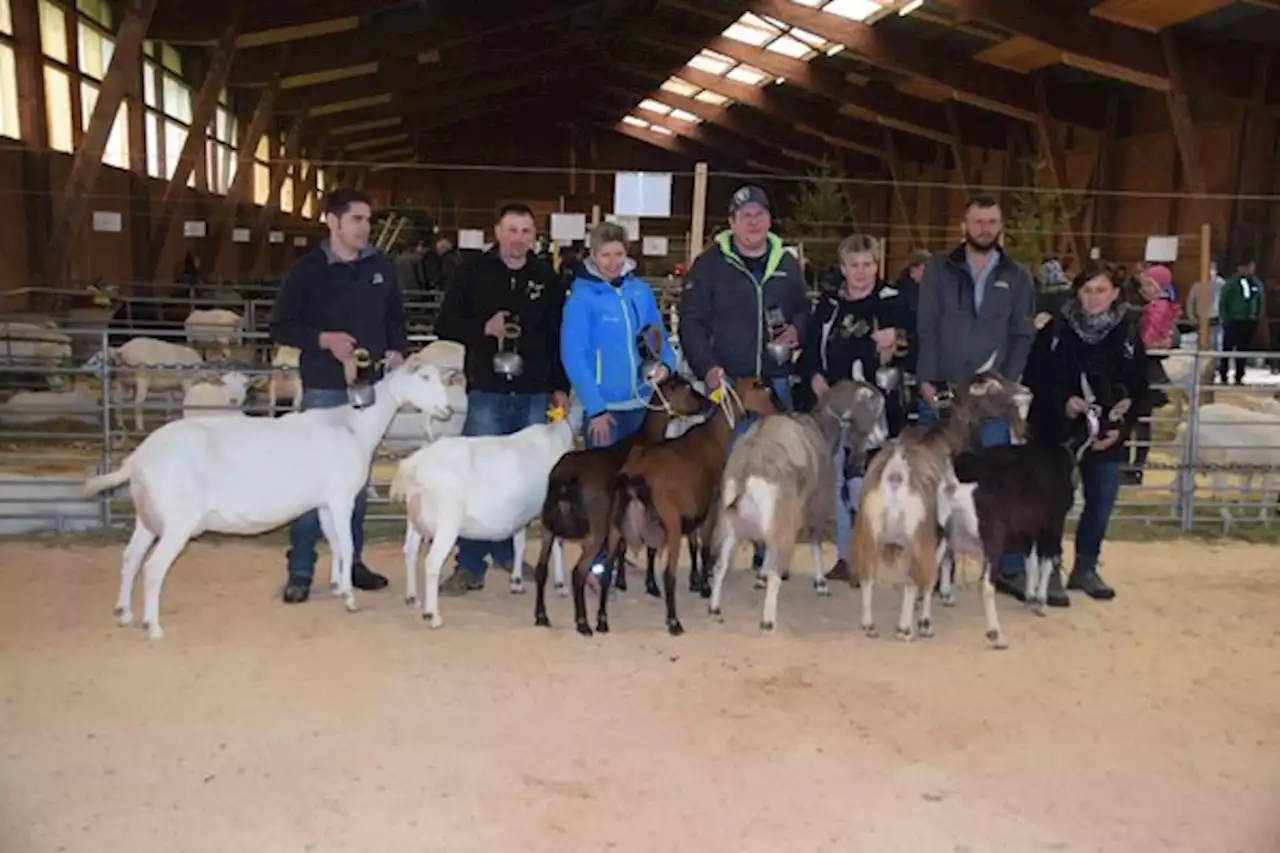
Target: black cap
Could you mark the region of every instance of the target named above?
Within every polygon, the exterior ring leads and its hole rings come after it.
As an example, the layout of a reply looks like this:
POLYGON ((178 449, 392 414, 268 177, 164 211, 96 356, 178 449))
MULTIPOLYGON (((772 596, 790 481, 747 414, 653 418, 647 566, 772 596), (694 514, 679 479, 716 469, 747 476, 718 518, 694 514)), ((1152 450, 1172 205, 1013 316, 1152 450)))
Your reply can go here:
POLYGON ((758 204, 768 212, 770 208, 768 198, 763 189, 754 185, 745 185, 737 190, 731 197, 728 214, 733 215, 749 204, 758 204))

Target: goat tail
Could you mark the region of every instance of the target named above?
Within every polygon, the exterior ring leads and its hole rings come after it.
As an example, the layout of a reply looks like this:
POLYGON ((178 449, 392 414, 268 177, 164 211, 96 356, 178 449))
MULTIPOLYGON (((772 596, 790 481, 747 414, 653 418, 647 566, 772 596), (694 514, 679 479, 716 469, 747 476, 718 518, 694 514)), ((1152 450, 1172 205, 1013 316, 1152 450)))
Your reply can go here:
POLYGON ((639 548, 643 540, 647 524, 651 517, 657 517, 651 489, 645 477, 620 474, 616 483, 615 494, 616 524, 629 548, 639 548))
POLYGON ((131 480, 132 474, 130 463, 132 457, 129 457, 117 470, 88 478, 85 482, 83 488, 84 497, 91 497, 108 490, 119 486, 131 480))
POLYGON ((587 514, 582 484, 577 474, 562 477, 554 476, 550 480, 542 512, 542 524, 547 531, 561 539, 578 540, 586 537, 590 527, 590 520, 587 514))

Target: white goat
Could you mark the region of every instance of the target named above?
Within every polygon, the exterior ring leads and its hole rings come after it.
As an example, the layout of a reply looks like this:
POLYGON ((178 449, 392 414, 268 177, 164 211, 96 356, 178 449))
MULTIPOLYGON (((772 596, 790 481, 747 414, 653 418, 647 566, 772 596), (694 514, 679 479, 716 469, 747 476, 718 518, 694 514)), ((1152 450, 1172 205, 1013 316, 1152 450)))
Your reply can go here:
POLYGON ((43 324, 20 322, 0 322, 0 364, 18 372, 24 367, 32 368, 34 372, 43 372, 48 387, 54 391, 66 389, 66 377, 53 374, 52 369, 69 362, 73 356, 70 337, 59 331, 55 323, 50 321, 43 324))
POLYGON ((526 526, 539 515, 546 494, 548 478, 556 462, 573 447, 573 431, 564 417, 551 423, 531 425, 509 436, 444 438, 421 448, 400 463, 391 485, 390 498, 407 505, 407 525, 403 549, 406 569, 406 603, 413 605, 417 599, 417 568, 422 540, 432 540, 426 558, 423 615, 435 629, 443 624, 438 607, 438 578, 446 558, 459 537, 487 540, 516 539, 511 582, 513 592, 521 591, 526 526))
POLYGON ((300 349, 283 345, 277 347, 273 355, 271 364, 272 370, 268 383, 268 411, 274 414, 278 400, 289 400, 293 411, 300 411, 302 399, 302 385, 299 372, 300 349))
POLYGON ((464 373, 465 347, 461 344, 451 341, 438 340, 429 344, 413 356, 414 362, 435 364, 443 369, 450 378, 448 382, 451 416, 444 420, 428 415, 405 411, 396 414, 382 447, 391 452, 402 452, 416 450, 424 444, 445 437, 453 437, 462 435, 467 412, 467 387, 464 373))
POLYGON ((184 323, 188 342, 197 349, 207 354, 212 349, 224 360, 229 360, 232 346, 241 344, 244 322, 243 317, 236 311, 220 309, 196 309, 189 314, 184 323))
POLYGON ((278 527, 316 509, 332 552, 331 587, 351 612, 357 610, 351 582, 353 547, 350 521, 356 497, 367 481, 374 451, 399 405, 412 404, 425 411, 443 411, 448 400, 438 367, 395 370, 375 385, 376 402, 363 410, 349 406, 293 414, 280 418, 202 418, 171 421, 150 434, 116 471, 88 479, 84 493, 92 495, 128 482, 136 513, 135 529, 123 555, 121 587, 116 612, 120 626, 132 623, 131 592, 138 570, 154 542, 159 541, 147 560, 143 618, 152 640, 163 636, 159 618, 160 593, 167 572, 190 539, 206 531, 252 535, 278 527))
POLYGON ((54 420, 63 420, 92 425, 100 424, 102 415, 100 396, 88 387, 80 387, 78 383, 76 389, 69 391, 23 391, 16 393, 0 406, 0 424, 10 427, 28 427, 54 420))
POLYGON ((237 370, 220 375, 216 379, 197 382, 187 389, 183 402, 183 418, 219 416, 243 413, 242 408, 252 381, 247 375, 237 370))
MULTIPOLYGON (((110 364, 120 370, 113 385, 113 399, 119 398, 126 380, 131 380, 135 387, 134 413, 136 430, 140 432, 144 429, 143 406, 151 389, 164 390, 176 390, 180 388, 185 392, 194 382, 194 370, 205 362, 197 351, 189 347, 149 337, 134 337, 120 347, 108 350, 107 357, 110 364)), ((124 429, 123 407, 117 407, 117 424, 124 429)), ((94 367, 102 359, 100 354, 90 359, 86 367, 94 367)))
MULTIPOLYGON (((1242 471, 1242 492, 1251 491, 1254 476, 1261 474, 1262 491, 1261 520, 1268 520, 1280 486, 1280 411, 1259 411, 1226 403, 1211 403, 1199 408, 1196 455, 1194 459, 1188 459, 1185 422, 1178 425, 1175 439, 1183 448, 1180 466, 1171 488, 1177 495, 1185 487, 1194 492, 1194 475, 1189 468, 1195 466, 1255 466, 1264 470, 1242 471)), ((1224 533, 1229 532, 1233 519, 1224 494, 1228 484, 1229 470, 1220 469, 1209 472, 1213 491, 1218 493, 1224 533)))

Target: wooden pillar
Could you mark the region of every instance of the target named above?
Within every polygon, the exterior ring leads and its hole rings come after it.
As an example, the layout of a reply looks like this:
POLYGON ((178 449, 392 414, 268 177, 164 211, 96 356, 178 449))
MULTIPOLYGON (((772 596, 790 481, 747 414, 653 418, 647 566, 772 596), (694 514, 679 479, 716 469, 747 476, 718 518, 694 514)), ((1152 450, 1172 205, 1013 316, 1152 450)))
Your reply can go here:
POLYGON ((1160 36, 1171 87, 1166 94, 1166 101, 1182 166, 1185 186, 1194 196, 1192 203, 1198 221, 1207 222, 1206 194, 1208 185, 1200 153, 1198 137, 1196 133, 1175 38, 1170 30, 1161 30, 1160 36))
POLYGON ((260 140, 269 127, 280 86, 284 64, 288 56, 287 47, 278 58, 275 72, 260 96, 248 127, 239 143, 236 173, 220 208, 216 213, 211 235, 202 248, 201 257, 203 267, 210 274, 222 267, 232 249, 231 233, 236 224, 239 207, 252 201, 252 186, 256 150, 260 140))
MULTIPOLYGON (((881 126, 883 140, 886 156, 886 164, 888 168, 892 187, 893 196, 902 218, 901 222, 906 232, 908 243, 912 246, 917 245, 915 229, 913 223, 912 211, 906 200, 901 181, 905 178, 902 169, 902 164, 892 132, 888 127, 881 126)), ((892 223, 891 218, 887 233, 891 233, 892 223)))
POLYGON ((313 199, 318 191, 318 174, 322 160, 327 150, 329 142, 327 133, 321 135, 310 158, 310 167, 307 174, 303 179, 304 183, 303 193, 299 198, 295 189, 296 209, 300 215, 309 200, 313 199))
MULTIPOLYGON (((174 172, 165 187, 160 206, 160 215, 152 232, 152 251, 147 280, 155 280, 157 276, 167 277, 167 271, 173 260, 173 250, 178 238, 177 223, 182 219, 177 215, 191 171, 206 162, 208 143, 208 127, 215 118, 220 94, 225 87, 235 55, 235 41, 240 23, 239 15, 245 6, 242 0, 237 5, 240 12, 233 11, 233 18, 222 34, 212 55, 192 111, 192 120, 174 172)), ((201 171, 206 180, 197 182, 197 188, 203 183, 207 192, 207 164, 201 171)))
MULTIPOLYGON (((299 157, 300 136, 307 119, 308 113, 305 109, 294 119, 287 134, 283 150, 271 170, 271 182, 267 203, 260 208, 253 230, 253 247, 251 269, 256 269, 264 254, 268 243, 268 235, 273 217, 280 209, 280 193, 286 178, 291 172, 299 157)), ((297 198, 295 181, 295 203, 297 198)))
MULTIPOLYGON (((695 166, 692 200, 691 221, 691 226, 687 258, 687 264, 691 266, 693 262, 701 251, 704 238, 706 223, 707 190, 708 178, 708 163, 699 161, 695 166)), ((593 209, 593 219, 597 210, 593 209)))
POLYGON ((27 278, 33 280, 40 276, 43 268, 40 260, 50 237, 53 218, 53 197, 48 148, 44 85, 38 14, 38 0, 11 0, 11 12, 13 25, 19 125, 24 144, 21 149, 22 170, 20 175, 26 250, 25 254, 27 278))
POLYGON ((68 263, 71 247, 88 210, 91 192, 102 165, 102 158, 108 137, 129 82, 141 60, 142 44, 158 0, 128 0, 123 22, 117 35, 114 53, 99 92, 96 104, 81 146, 75 152, 69 177, 56 205, 52 233, 45 254, 43 282, 47 287, 65 284, 69 270, 68 263))

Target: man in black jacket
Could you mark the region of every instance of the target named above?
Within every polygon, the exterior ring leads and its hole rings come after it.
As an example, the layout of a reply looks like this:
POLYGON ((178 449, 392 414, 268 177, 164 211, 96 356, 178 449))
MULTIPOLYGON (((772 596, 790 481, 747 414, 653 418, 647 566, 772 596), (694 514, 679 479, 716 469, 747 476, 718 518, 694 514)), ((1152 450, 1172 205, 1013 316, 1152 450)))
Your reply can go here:
MULTIPOLYGON (((502 207, 495 229, 495 247, 461 267, 455 284, 446 294, 435 332, 442 338, 464 344, 468 405, 464 436, 510 435, 532 424, 545 422, 549 408, 567 407, 568 382, 560 358, 561 317, 565 298, 565 284, 552 268, 532 253, 536 232, 533 213, 527 205, 514 203, 502 207), (492 364, 501 339, 505 350, 520 354, 524 365, 518 376, 497 375, 492 364), (507 339, 508 326, 518 327, 519 334, 507 339)), ((509 569, 524 556, 514 554, 512 540, 493 542, 459 539, 457 571, 439 586, 444 594, 458 595, 484 587, 485 559, 492 554, 495 565, 509 569)))
MULTIPOLYGON (((393 368, 402 363, 408 343, 404 314, 404 301, 393 262, 369 245, 371 202, 365 194, 353 189, 337 189, 325 197, 325 220, 331 236, 297 261, 286 275, 274 305, 270 326, 273 342, 300 349, 299 371, 303 388, 302 409, 335 408, 348 404, 348 391, 341 360, 349 357, 356 348, 364 348, 393 368)), ((321 534, 318 512, 312 511, 293 522, 287 559, 288 580, 282 597, 287 604, 307 601, 316 559, 316 545, 321 534)), ((386 587, 388 579, 368 569, 362 561, 363 530, 367 495, 361 490, 350 522, 354 544, 353 586, 365 591, 386 587)))

